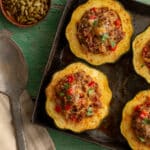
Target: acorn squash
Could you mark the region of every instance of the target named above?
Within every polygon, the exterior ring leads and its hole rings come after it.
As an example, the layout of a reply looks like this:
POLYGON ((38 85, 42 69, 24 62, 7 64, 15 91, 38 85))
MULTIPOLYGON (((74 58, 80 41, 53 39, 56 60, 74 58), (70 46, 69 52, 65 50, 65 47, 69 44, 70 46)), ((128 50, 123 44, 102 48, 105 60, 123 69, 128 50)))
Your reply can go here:
POLYGON ((124 8, 120 3, 114 0, 88 0, 87 2, 81 5, 75 9, 73 13, 70 21, 66 29, 66 37, 69 43, 70 48, 73 54, 78 57, 85 60, 86 61, 91 64, 96 65, 100 65, 106 63, 111 63, 115 62, 118 58, 129 50, 130 46, 130 41, 133 31, 132 20, 130 15, 124 8), (82 23, 81 27, 82 29, 82 24, 85 28, 85 32, 84 30, 83 33, 83 37, 85 38, 80 37, 82 36, 80 31, 77 31, 78 25, 78 24, 83 17, 84 15, 87 11, 91 11, 92 15, 94 10, 97 10, 105 13, 106 10, 111 12, 106 12, 105 17, 105 19, 101 15, 101 19, 93 21, 96 17, 95 15, 90 16, 88 21, 85 24, 86 16, 82 23), (114 14, 114 18, 118 18, 116 21, 112 22, 111 19, 112 14, 114 14), (117 28, 120 28, 116 36, 112 37, 112 27, 114 36, 116 33, 117 28), (90 50, 87 50, 87 48, 84 43, 88 44, 90 50), (90 26, 90 31, 86 31, 87 30, 86 26, 90 26), (107 30, 108 26, 110 27, 110 32, 109 30, 107 34, 107 30), (120 38, 120 40, 116 41, 116 43, 115 44, 114 40, 120 38), (95 47, 95 52, 90 52, 93 51, 93 47, 95 47), (102 20, 107 20, 106 22, 104 21, 102 24, 102 20), (108 25, 111 21, 112 25, 108 25), (92 28, 90 25, 92 22, 92 28), (93 40, 92 44, 90 41, 93 40), (101 46, 96 46, 99 44, 101 46), (79 34, 79 37, 76 36, 79 34), (96 41, 95 39, 96 36, 96 41))
MULTIPOLYGON (((49 116, 53 119, 57 127, 61 129, 67 129, 77 133, 80 132, 98 127, 99 125, 102 121, 104 117, 108 114, 109 110, 109 105, 111 100, 112 94, 108 84, 107 78, 103 73, 84 64, 77 62, 79 63, 74 63, 68 66, 62 70, 55 73, 52 78, 51 82, 49 84, 46 89, 46 111, 49 116), (98 107, 97 111, 92 114, 94 115, 91 115, 91 108, 89 109, 87 113, 88 116, 84 116, 81 120, 75 121, 74 121, 72 117, 71 120, 67 119, 64 117, 64 113, 61 112, 59 107, 57 107, 56 102, 59 99, 55 99, 56 91, 56 86, 63 87, 61 86, 63 85, 59 86, 59 82, 61 85, 62 83, 62 79, 69 76, 71 78, 67 78, 67 81, 65 80, 67 82, 73 82, 73 78, 69 75, 79 73, 80 71, 85 72, 86 76, 88 76, 88 78, 86 79, 92 78, 93 82, 88 83, 88 86, 93 86, 93 83, 96 83, 97 85, 98 92, 100 92, 97 103, 98 102, 100 102, 101 106, 102 107, 98 107)), ((74 85, 74 90, 76 90, 76 91, 73 96, 76 94, 75 100, 74 98, 72 102, 73 103, 80 100, 77 100, 78 96, 77 95, 78 91, 81 93, 80 89, 78 90, 77 85, 74 85)), ((82 100, 84 100, 84 104, 85 102, 89 100, 85 98, 82 96, 87 93, 84 91, 83 95, 80 95, 82 100)), ((65 108, 60 109, 64 112, 64 109, 68 109, 65 113, 70 109, 69 107, 65 105, 65 108)), ((68 97, 63 95, 65 95, 65 94, 61 92, 61 96, 64 96, 64 100, 68 97)), ((65 82, 64 85, 65 90, 68 86, 65 82)), ((88 91, 88 95, 92 93, 92 91, 88 91)), ((71 112, 76 111, 75 109, 73 110, 72 108, 71 112)), ((69 93, 72 93, 71 89, 70 91, 69 89, 69 93)), ((83 81, 81 78, 80 82, 83 81)), ((70 102, 70 98, 69 96, 69 100, 70 102)), ((79 107, 78 104, 77 107, 79 107)), ((83 104, 82 107, 84 107, 83 104)))
MULTIPOLYGON (((142 138, 140 139, 137 138, 141 138, 136 136, 134 131, 132 127, 131 128, 132 122, 132 116, 134 111, 138 111, 136 110, 140 108, 138 107, 145 103, 146 98, 150 96, 150 90, 144 90, 146 91, 142 91, 137 94, 133 99, 126 104, 123 110, 122 116, 121 127, 120 125, 122 135, 125 137, 128 142, 130 146, 133 150, 149 150, 150 148, 149 146, 145 144, 142 140, 142 138)), ((150 105, 150 100, 149 103, 150 105)))
POLYGON ((150 42, 150 27, 148 27, 144 32, 139 34, 135 39, 133 42, 132 46, 133 48, 133 62, 134 68, 137 73, 138 74, 144 78, 145 78, 145 79, 149 84, 150 82, 150 68, 148 67, 147 66, 144 61, 142 54, 142 51, 145 45, 149 40, 150 42))

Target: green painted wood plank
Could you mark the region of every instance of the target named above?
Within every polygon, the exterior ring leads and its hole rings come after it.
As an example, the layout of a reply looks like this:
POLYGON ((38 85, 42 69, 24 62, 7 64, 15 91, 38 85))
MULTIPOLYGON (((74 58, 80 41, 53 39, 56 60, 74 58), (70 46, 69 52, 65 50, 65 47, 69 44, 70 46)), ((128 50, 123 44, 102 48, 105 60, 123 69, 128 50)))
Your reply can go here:
POLYGON ((12 34, 12 38, 18 45, 21 48, 24 55, 27 61, 29 68, 29 80, 27 88, 29 92, 32 97, 36 97, 40 84, 42 75, 46 64, 51 47, 53 39, 54 38, 59 19, 62 13, 63 8, 59 9, 54 8, 49 11, 49 12, 47 17, 41 22, 37 25, 30 28, 23 29, 16 27, 7 21, 1 13, 0 16, 0 29, 5 29, 9 30, 12 34))
POLYGON ((150 5, 150 0, 133 0, 135 1, 149 5, 150 5))
POLYGON ((91 143, 78 139, 78 138, 67 135, 64 134, 64 133, 57 131, 55 131, 51 129, 49 131, 52 138, 53 139, 56 146, 56 150, 107 150, 106 148, 102 147, 99 145, 91 143))
POLYGON ((64 5, 66 2, 66 0, 53 0, 52 3, 52 5, 64 5))

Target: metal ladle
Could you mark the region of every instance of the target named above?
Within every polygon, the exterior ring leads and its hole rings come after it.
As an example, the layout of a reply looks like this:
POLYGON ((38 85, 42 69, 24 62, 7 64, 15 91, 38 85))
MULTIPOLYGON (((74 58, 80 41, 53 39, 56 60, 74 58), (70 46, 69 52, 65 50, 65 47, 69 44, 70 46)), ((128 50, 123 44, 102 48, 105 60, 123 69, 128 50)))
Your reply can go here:
POLYGON ((0 91, 8 96, 11 104, 12 115, 15 129, 16 133, 16 138, 17 146, 18 150, 25 150, 25 139, 23 129, 23 125, 22 123, 20 102, 19 100, 20 96, 25 88, 28 78, 28 72, 27 65, 23 56, 20 49, 18 47, 11 39, 6 36, 0 36, 0 91))

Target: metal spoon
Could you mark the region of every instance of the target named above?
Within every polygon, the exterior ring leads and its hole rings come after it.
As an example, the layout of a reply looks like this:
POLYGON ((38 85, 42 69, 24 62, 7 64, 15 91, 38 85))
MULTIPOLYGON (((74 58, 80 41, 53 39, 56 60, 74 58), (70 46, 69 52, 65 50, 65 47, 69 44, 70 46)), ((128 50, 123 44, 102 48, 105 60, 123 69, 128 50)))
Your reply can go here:
POLYGON ((21 115, 21 110, 20 105, 19 98, 25 87, 28 79, 28 72, 26 63, 20 49, 18 47, 11 39, 6 36, 0 36, 0 91, 5 94, 8 95, 10 100, 12 113, 14 125, 16 133, 16 138, 18 150, 25 150, 25 140, 23 131, 23 127, 21 115))

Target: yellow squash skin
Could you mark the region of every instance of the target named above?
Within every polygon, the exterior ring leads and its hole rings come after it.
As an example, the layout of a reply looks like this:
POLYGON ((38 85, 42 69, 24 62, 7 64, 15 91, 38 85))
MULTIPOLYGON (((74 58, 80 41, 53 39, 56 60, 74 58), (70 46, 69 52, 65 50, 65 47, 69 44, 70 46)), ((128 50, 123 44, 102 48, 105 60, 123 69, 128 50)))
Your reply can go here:
POLYGON ((137 73, 138 74, 144 78, 145 78, 145 79, 149 84, 150 82, 150 72, 147 66, 143 64, 145 63, 144 62, 142 56, 142 50, 146 43, 147 42, 150 40, 150 25, 145 31, 137 36, 133 42, 132 46, 133 48, 133 62, 134 68, 137 73))
POLYGON ((100 65, 106 63, 112 63, 116 61, 122 55, 128 51, 130 47, 130 41, 133 31, 132 20, 129 14, 120 3, 115 0, 90 0, 80 6, 73 12, 72 17, 66 29, 66 36, 70 46, 70 48, 74 55, 80 58, 85 60, 89 63, 95 65, 100 65), (80 19, 83 15, 85 11, 86 11, 93 7, 95 7, 99 8, 103 7, 107 7, 115 11, 116 11, 120 18, 122 23, 122 29, 125 34, 125 37, 118 43, 117 48, 116 50, 107 55, 97 54, 88 53, 86 54, 84 53, 80 44, 77 38, 76 33, 77 31, 76 24, 80 19))
POLYGON ((145 145, 137 140, 137 139, 134 134, 132 129, 131 128, 131 122, 132 114, 136 106, 144 103, 145 101, 145 97, 150 96, 150 90, 144 90, 146 91, 142 91, 137 94, 133 99, 126 104, 123 110, 121 126, 120 125, 122 135, 124 136, 133 150, 150 150, 150 147, 145 145))
POLYGON ((106 115, 107 117, 107 115, 109 111, 109 105, 112 97, 112 93, 109 87, 108 83, 107 78, 103 73, 92 68, 82 63, 77 62, 79 63, 74 63, 68 66, 64 69, 55 73, 50 83, 46 89, 46 98, 47 96, 46 105, 46 110, 48 114, 54 121, 57 127, 61 129, 66 129, 70 130, 74 132, 80 132, 98 127, 101 122, 106 115), (76 123, 71 121, 67 121, 63 118, 61 114, 57 113, 55 110, 55 101, 53 100, 54 88, 58 81, 64 76, 69 74, 72 73, 79 72, 77 71, 82 70, 84 71, 93 78, 94 81, 98 83, 99 89, 100 89, 101 97, 102 108, 100 108, 96 114, 90 117, 84 118, 79 122, 76 123))

